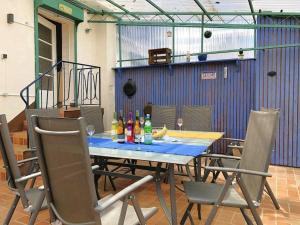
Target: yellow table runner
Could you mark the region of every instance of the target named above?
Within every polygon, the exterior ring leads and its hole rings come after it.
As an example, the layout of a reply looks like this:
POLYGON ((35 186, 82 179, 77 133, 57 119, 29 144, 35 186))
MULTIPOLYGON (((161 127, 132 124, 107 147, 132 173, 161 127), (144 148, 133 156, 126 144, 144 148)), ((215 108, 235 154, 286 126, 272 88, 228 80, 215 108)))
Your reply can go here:
POLYGON ((167 133, 168 136, 180 138, 187 138, 204 139, 212 139, 216 140, 221 138, 224 134, 223 132, 204 132, 184 131, 180 131, 168 130, 167 133))

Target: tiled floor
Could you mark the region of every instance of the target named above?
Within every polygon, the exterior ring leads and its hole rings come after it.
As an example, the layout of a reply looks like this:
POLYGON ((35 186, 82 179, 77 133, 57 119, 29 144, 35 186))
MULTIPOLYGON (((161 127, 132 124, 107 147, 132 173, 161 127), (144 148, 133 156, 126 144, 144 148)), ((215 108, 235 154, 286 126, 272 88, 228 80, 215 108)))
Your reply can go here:
MULTIPOLYGON (((271 166, 270 171, 274 176, 268 180, 278 199, 281 206, 280 210, 275 210, 269 197, 265 195, 259 212, 265 225, 300 225, 300 169, 271 166)), ((233 224, 237 225, 245 223, 241 214, 237 209, 227 208, 221 207, 218 212, 213 224, 222 225, 228 225, 233 224)), ((145 207, 150 206, 155 206, 159 207, 159 203, 155 193, 155 189, 153 184, 149 183, 137 191, 137 195, 141 205, 145 207)), ((0 183, 0 223, 2 223, 5 215, 12 200, 13 194, 7 190, 6 182, 2 181, 0 183)), ((19 205, 11 223, 13 225, 27 224, 28 216, 19 205)), ((180 219, 186 207, 187 203, 184 193, 177 191, 178 218, 180 219)), ((161 209, 159 211, 149 222, 148 225, 161 225, 168 224, 161 209)), ((40 225, 45 224, 49 224, 48 213, 46 209, 40 213, 36 224, 40 225)), ((197 224, 203 224, 208 215, 211 206, 204 206, 202 210, 203 219, 199 223, 196 218, 196 213, 194 209, 193 216, 197 224)), ((129 180, 119 179, 115 181, 119 190, 124 187, 130 184, 129 180)), ((166 196, 168 192, 168 185, 164 184, 163 189, 166 196)), ((101 194, 105 195, 110 192, 103 192, 103 187, 101 184, 101 194)), ((177 183, 180 184, 180 178, 177 178, 177 183)))

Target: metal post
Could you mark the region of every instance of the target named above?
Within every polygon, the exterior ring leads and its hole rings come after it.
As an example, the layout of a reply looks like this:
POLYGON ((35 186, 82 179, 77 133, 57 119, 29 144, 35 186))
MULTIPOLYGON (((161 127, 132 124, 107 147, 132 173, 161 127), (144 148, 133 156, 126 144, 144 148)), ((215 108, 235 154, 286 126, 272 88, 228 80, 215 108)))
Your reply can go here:
POLYGON ((175 63, 175 56, 174 58, 175 54, 175 27, 172 27, 172 62, 175 63))
POLYGON ((119 67, 122 67, 122 47, 121 32, 121 25, 118 25, 119 39, 119 67))
POLYGON ((203 44, 204 46, 204 15, 202 15, 202 19, 201 34, 201 53, 203 53, 204 48, 203 44))
POLYGON ((169 175, 170 193, 171 211, 171 219, 172 225, 177 225, 177 215, 176 198, 175 184, 174 175, 174 164, 169 164, 169 175))
MULTIPOLYGON (((38 8, 39 6, 38 1, 34 1, 34 32, 35 56, 35 80, 39 75, 39 41, 38 23, 38 8)), ((39 106, 39 88, 40 88, 38 84, 36 84, 35 89, 35 108, 38 108, 39 106)), ((29 101, 28 100, 28 105, 30 105, 29 101)), ((29 89, 28 91, 28 97, 29 95, 29 89)))
POLYGON ((77 56, 78 52, 77 51, 77 34, 78 24, 76 21, 74 24, 74 60, 75 64, 73 64, 73 68, 74 84, 74 100, 75 106, 78 106, 78 94, 77 87, 78 83, 77 76, 77 64, 76 64, 78 59, 77 56))

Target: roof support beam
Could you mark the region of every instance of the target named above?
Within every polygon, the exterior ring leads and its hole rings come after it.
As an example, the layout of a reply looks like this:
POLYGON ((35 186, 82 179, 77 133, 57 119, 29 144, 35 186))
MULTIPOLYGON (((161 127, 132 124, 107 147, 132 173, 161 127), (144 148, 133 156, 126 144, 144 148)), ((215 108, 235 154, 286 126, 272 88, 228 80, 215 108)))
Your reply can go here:
POLYGON ((208 18, 211 22, 213 19, 212 18, 208 13, 204 7, 198 0, 194 0, 194 1, 203 12, 208 18))
MULTIPOLYGON (((254 13, 248 12, 207 12, 207 15, 212 16, 249 16, 253 15, 260 16, 300 16, 300 12, 252 12, 254 13)), ((205 13, 201 12, 192 12, 184 11, 180 12, 168 11, 163 11, 167 14, 171 16, 178 15, 191 15, 189 16, 196 15, 200 16, 202 15, 206 15, 205 13)), ((139 16, 140 15, 154 15, 152 16, 165 15, 161 12, 130 12, 132 13, 139 16)), ((109 11, 111 12, 105 11, 105 13, 110 14, 120 15, 124 15, 127 13, 123 12, 115 12, 109 11)))
MULTIPOLYGON (((251 12, 252 13, 254 13, 254 8, 252 2, 252 0, 248 0, 249 5, 251 12)), ((256 24, 256 20, 255 15, 252 14, 252 15, 254 23, 256 24)))
POLYGON ((172 17, 166 12, 158 6, 153 2, 150 0, 146 0, 147 2, 159 11, 164 15, 169 18, 172 22, 174 22, 174 18, 172 17))
POLYGON ((128 14, 137 19, 140 20, 140 16, 139 18, 136 14, 132 13, 120 5, 115 2, 111 0, 105 0, 108 2, 118 8, 125 12, 127 14, 128 14))
POLYGON ((273 24, 225 24, 209 23, 205 23, 202 25, 202 23, 196 23, 170 22, 145 22, 141 21, 137 22, 133 21, 104 21, 94 20, 90 20, 87 22, 94 23, 114 23, 118 25, 135 26, 150 26, 171 27, 197 27, 201 28, 203 26, 205 28, 218 28, 239 29, 249 29, 270 28, 283 28, 296 29, 300 29, 300 25, 295 25, 273 24))

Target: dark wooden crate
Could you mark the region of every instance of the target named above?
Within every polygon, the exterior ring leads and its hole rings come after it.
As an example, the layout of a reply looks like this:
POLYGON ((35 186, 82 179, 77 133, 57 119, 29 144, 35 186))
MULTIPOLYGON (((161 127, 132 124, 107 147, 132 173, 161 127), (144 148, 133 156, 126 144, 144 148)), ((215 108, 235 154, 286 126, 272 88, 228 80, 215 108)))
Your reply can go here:
POLYGON ((172 53, 171 49, 167 48, 161 48, 159 49, 149 49, 148 52, 149 57, 148 60, 149 65, 162 64, 167 64, 171 63, 171 53, 172 53))

